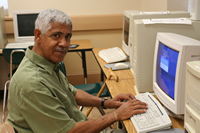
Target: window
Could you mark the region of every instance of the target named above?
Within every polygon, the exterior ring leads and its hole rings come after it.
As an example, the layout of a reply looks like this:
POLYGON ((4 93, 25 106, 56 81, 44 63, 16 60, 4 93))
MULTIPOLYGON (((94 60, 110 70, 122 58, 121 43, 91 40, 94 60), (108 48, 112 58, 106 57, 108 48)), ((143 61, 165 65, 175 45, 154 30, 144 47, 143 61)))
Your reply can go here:
POLYGON ((8 15, 8 0, 0 0, 0 6, 4 6, 4 12, 5 10, 4 14, 7 15, 8 15))

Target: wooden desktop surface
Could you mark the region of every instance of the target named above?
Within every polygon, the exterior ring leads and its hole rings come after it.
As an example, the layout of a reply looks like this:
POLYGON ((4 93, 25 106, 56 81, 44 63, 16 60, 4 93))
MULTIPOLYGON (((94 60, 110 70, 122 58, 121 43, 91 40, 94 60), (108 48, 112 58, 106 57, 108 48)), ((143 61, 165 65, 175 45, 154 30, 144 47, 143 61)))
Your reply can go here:
POLYGON ((82 40, 71 40, 70 44, 76 44, 80 45, 76 48, 71 48, 70 47, 69 52, 78 50, 79 51, 83 50, 86 51, 91 51, 93 47, 91 41, 88 39, 84 39, 82 40))
MULTIPOLYGON (((112 97, 114 97, 119 94, 122 93, 133 93, 131 94, 136 95, 136 92, 134 88, 135 82, 134 77, 131 72, 130 70, 119 70, 117 71, 112 71, 119 77, 119 81, 117 83, 116 81, 112 79, 110 80, 106 80, 106 83, 112 97), (123 77, 120 77, 121 76, 123 77)), ((95 54, 96 59, 99 64, 101 68, 107 76, 108 78, 109 73, 108 69, 104 67, 104 64, 106 64, 106 62, 98 56, 98 52, 102 49, 98 48, 94 48, 93 50, 94 56, 95 54)), ((170 118, 172 122, 172 128, 179 128, 183 130, 184 130, 184 122, 183 120, 171 117, 170 118)), ((123 122, 125 126, 128 133, 137 133, 130 119, 126 120, 123 121, 123 122)))

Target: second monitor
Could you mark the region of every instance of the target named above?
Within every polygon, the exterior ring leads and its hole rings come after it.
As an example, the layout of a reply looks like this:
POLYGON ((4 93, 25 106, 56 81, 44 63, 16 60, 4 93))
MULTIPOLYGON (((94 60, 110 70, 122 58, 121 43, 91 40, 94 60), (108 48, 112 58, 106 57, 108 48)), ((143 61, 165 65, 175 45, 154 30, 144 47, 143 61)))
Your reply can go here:
POLYGON ((42 10, 22 10, 18 11, 13 11, 13 20, 14 30, 15 42, 34 42, 34 33, 35 25, 35 21, 38 15, 41 11, 42 10))
POLYGON ((189 18, 189 13, 184 11, 173 11, 167 12, 169 11, 161 12, 144 12, 136 10, 125 10, 124 12, 123 25, 122 42, 122 47, 125 53, 126 53, 129 57, 131 53, 130 50, 133 45, 130 40, 133 38, 133 31, 134 27, 131 27, 131 23, 135 20, 139 19, 143 19, 160 18, 174 18, 185 17, 189 18))

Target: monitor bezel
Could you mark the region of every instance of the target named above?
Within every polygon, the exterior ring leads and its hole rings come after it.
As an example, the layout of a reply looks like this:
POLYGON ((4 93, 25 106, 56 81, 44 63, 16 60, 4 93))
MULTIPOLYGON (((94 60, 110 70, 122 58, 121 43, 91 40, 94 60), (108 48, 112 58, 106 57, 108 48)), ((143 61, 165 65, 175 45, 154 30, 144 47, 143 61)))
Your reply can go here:
POLYGON ((185 52, 186 51, 184 45, 182 45, 171 38, 166 37, 161 35, 162 34, 157 34, 154 57, 153 78, 153 88, 154 92, 158 98, 165 107, 171 111, 176 114, 184 114, 184 110, 182 110, 181 100, 181 96, 184 96, 184 91, 180 91, 183 85, 182 86, 183 77, 184 77, 183 73, 184 67, 180 67, 185 65, 182 63, 185 62, 185 56, 183 55, 185 52), (155 71, 156 73, 157 59, 157 53, 159 46, 159 42, 160 42, 164 45, 178 52, 179 52, 179 54, 177 62, 176 76, 175 78, 174 99, 173 99, 162 90, 159 86, 156 81, 156 76, 155 71))
POLYGON ((20 37, 18 33, 18 26, 17 19, 17 15, 26 14, 38 14, 43 10, 21 10, 17 11, 13 11, 13 19, 14 33, 15 42, 29 42, 34 41, 35 37, 33 36, 26 36, 20 37))

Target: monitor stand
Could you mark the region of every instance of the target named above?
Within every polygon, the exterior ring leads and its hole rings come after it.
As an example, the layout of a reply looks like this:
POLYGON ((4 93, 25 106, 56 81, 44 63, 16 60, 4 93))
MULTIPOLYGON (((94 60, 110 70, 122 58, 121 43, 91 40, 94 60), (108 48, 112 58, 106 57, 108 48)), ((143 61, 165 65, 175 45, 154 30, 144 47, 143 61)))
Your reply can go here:
POLYGON ((174 118, 178 118, 183 120, 184 119, 184 115, 182 114, 175 114, 165 107, 163 105, 163 107, 168 115, 174 118))

